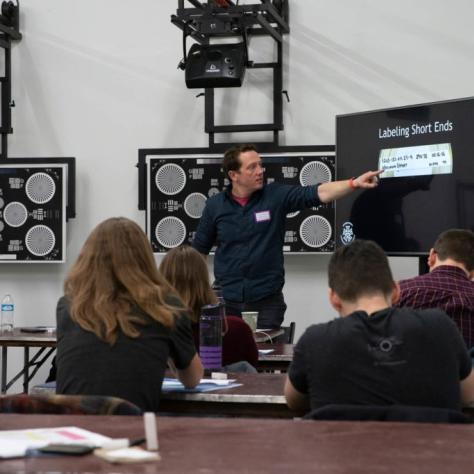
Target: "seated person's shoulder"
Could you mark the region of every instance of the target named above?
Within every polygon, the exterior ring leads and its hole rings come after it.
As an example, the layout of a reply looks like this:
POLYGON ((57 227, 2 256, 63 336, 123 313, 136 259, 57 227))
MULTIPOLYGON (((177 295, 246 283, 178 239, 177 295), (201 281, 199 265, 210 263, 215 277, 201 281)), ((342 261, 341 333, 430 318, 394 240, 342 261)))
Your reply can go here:
POLYGON ((170 293, 164 296, 164 302, 172 308, 173 312, 173 322, 171 326, 165 325, 156 320, 137 305, 134 305, 131 310, 132 314, 139 317, 141 320, 140 326, 142 331, 149 331, 163 333, 167 334, 182 330, 184 328, 186 331, 191 330, 191 321, 188 315, 187 311, 182 302, 175 294, 170 293))
POLYGON ((173 293, 166 294, 164 299, 166 304, 176 307, 181 308, 184 310, 184 305, 181 300, 177 295, 173 293))
POLYGON ((70 314, 70 308, 69 301, 64 295, 57 301, 56 312, 56 322, 58 334, 58 338, 61 338, 62 333, 66 331, 73 328, 75 324, 72 320, 70 314))
POLYGON ((67 298, 64 295, 60 297, 57 303, 57 310, 65 310, 69 309, 69 302, 67 298))
POLYGON ((415 289, 419 287, 419 276, 415 277, 404 279, 398 281, 399 286, 402 293, 415 289))
POLYGON ((397 308, 396 318, 404 318, 399 320, 408 327, 409 323, 413 329, 417 327, 421 330, 426 331, 426 329, 436 330, 442 333, 448 331, 457 330, 457 327, 453 320, 449 317, 447 313, 441 309, 437 308, 421 309, 416 309, 405 307, 397 308))
POLYGON ((226 340, 237 340, 244 341, 248 344, 255 345, 256 350, 256 344, 254 340, 254 335, 252 330, 250 327, 242 318, 234 316, 227 316, 225 317, 227 327, 226 330, 226 340))
POLYGON ((226 321, 229 330, 236 330, 248 332, 252 332, 251 328, 249 326, 242 318, 235 316, 226 316, 226 321))
POLYGON ((304 345, 302 344, 311 345, 317 341, 321 341, 326 342, 330 338, 341 334, 339 327, 343 321, 341 317, 330 321, 322 323, 314 324, 308 327, 300 338, 297 344, 304 345))
POLYGON ((401 316, 417 318, 422 320, 426 320, 430 322, 442 322, 449 318, 445 311, 438 308, 417 309, 406 307, 400 307, 402 308, 397 308, 397 312, 396 316, 401 316))
POLYGON ((248 327, 248 325, 242 318, 237 316, 227 315, 226 318, 229 323, 239 326, 244 325, 248 327))
POLYGON ((171 306, 177 310, 175 313, 175 325, 179 323, 180 324, 185 324, 190 323, 190 319, 188 311, 180 298, 176 294, 172 293, 165 296, 165 303, 171 306))

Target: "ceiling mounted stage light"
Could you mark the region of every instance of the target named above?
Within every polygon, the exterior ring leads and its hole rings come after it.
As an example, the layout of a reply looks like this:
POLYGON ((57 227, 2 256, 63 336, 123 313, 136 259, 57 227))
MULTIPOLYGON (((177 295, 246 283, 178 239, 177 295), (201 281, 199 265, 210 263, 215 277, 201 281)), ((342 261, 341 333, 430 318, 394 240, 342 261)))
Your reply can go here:
POLYGON ((18 0, 15 3, 11 1, 2 1, 0 9, 0 24, 5 26, 10 27, 18 31, 19 27, 19 9, 18 0))
POLYGON ((205 45, 193 44, 186 59, 185 75, 186 87, 191 88, 239 87, 241 87, 244 78, 246 67, 246 60, 247 56, 245 43, 241 42, 242 43, 205 45))

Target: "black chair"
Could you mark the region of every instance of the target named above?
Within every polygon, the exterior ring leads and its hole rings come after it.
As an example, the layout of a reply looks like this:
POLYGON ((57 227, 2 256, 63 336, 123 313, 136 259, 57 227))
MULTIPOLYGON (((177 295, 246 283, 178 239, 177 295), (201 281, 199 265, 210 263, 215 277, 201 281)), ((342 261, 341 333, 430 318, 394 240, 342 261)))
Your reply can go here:
POLYGON ((471 419, 459 411, 447 409, 431 407, 400 405, 379 406, 373 405, 364 405, 330 404, 317 409, 313 410, 304 417, 305 419, 320 420, 373 421, 422 422, 429 423, 472 423, 471 419))
POLYGON ((294 340, 295 330, 295 322, 291 322, 288 326, 281 326, 281 330, 282 328, 284 332, 282 335, 274 337, 270 340, 269 340, 265 342, 276 343, 280 343, 293 344, 294 340))

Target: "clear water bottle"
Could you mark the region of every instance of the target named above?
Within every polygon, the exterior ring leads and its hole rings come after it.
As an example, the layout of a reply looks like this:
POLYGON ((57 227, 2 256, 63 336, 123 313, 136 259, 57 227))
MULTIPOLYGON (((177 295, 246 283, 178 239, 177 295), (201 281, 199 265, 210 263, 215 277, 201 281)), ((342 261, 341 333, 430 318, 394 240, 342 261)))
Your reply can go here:
POLYGON ((203 365, 205 369, 220 369, 222 366, 222 326, 223 322, 222 313, 223 309, 221 304, 213 304, 209 305, 203 306, 201 310, 200 323, 200 339, 199 354, 203 365))
POLYGON ((228 325, 226 317, 226 307, 222 288, 221 286, 214 283, 212 287, 218 302, 221 306, 221 316, 223 323, 223 335, 227 334, 228 329, 228 325))
POLYGON ((218 299, 219 303, 224 303, 223 291, 221 286, 215 283, 212 286, 212 288, 217 299, 218 299))
POLYGON ((13 299, 11 295, 7 294, 3 298, 1 302, 1 328, 2 332, 9 332, 13 331, 14 323, 14 303, 13 299))

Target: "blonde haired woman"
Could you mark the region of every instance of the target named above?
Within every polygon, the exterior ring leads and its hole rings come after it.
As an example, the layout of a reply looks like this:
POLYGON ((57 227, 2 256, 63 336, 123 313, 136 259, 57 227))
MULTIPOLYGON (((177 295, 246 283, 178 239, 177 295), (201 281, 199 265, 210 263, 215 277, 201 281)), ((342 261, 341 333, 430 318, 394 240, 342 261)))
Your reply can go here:
MULTIPOLYGON (((160 265, 160 270, 163 275, 176 290, 180 298, 188 308, 193 327, 194 340, 197 348, 199 346, 199 320, 202 306, 218 302, 210 285, 208 269, 205 258, 196 250, 186 244, 168 251, 160 265)), ((254 368, 258 362, 258 350, 251 329, 240 317, 232 316, 226 316, 225 321, 226 330, 223 339, 223 367, 229 371, 238 371, 255 372, 254 368)))
POLYGON ((186 387, 195 387, 204 373, 193 343, 191 327, 179 299, 174 296, 174 291, 158 271, 150 244, 141 228, 134 222, 126 218, 111 218, 101 223, 92 231, 65 280, 64 289, 65 296, 59 300, 57 308, 57 393, 116 396, 131 401, 145 410, 157 411, 162 382, 169 356, 175 365, 178 377, 186 387))

